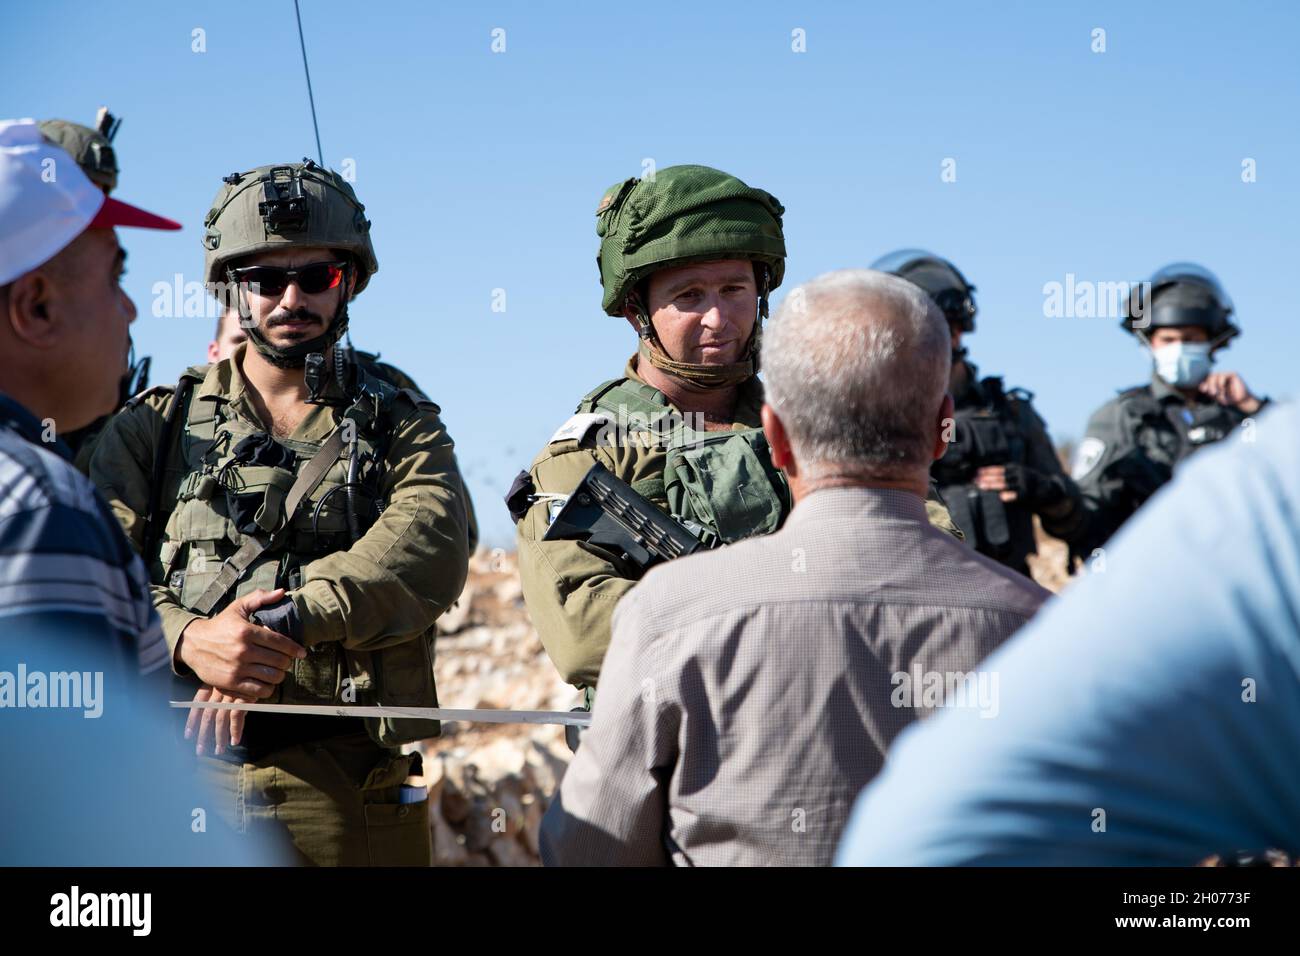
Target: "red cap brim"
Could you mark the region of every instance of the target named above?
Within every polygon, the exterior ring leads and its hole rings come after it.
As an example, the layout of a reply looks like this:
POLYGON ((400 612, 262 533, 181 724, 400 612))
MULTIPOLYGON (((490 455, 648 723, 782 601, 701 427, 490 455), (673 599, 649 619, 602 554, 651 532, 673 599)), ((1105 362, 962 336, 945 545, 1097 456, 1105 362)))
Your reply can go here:
POLYGON ((87 228, 133 227, 164 230, 178 230, 182 228, 180 223, 153 214, 139 208, 107 196, 103 205, 87 228))

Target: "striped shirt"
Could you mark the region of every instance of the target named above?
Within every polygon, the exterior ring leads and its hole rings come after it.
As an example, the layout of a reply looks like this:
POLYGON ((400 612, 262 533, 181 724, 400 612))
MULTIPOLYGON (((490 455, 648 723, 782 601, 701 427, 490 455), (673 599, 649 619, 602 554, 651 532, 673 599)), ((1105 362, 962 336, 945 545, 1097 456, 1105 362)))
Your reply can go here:
POLYGON ((11 637, 14 631, 52 633, 68 628, 84 632, 87 623, 133 651, 141 675, 168 666, 168 648, 151 601, 146 572, 109 510, 89 480, 74 469, 66 446, 59 439, 48 440, 40 422, 20 405, 0 393, 0 623, 11 637))

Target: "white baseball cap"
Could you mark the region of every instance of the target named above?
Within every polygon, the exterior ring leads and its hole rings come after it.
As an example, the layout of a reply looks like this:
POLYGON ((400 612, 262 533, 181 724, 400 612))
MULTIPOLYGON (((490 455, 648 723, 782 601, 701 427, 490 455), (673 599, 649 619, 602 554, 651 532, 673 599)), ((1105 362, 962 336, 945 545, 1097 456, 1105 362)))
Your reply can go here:
POLYGON ((68 153, 44 139, 36 122, 31 119, 0 121, 0 285, 5 285, 48 261, 88 228, 133 227, 172 230, 181 229, 180 224, 106 196, 88 177, 68 153))

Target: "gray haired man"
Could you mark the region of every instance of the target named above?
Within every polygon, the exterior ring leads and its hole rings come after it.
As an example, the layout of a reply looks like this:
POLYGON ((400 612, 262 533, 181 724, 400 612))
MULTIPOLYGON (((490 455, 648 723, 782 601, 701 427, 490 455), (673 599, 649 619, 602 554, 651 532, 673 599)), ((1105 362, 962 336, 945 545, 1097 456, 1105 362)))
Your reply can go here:
POLYGON ((855 270, 826 274, 791 292, 763 337, 762 357, 767 389, 762 421, 775 464, 786 472, 795 505, 781 531, 660 566, 627 595, 617 608, 592 724, 542 824, 542 857, 547 864, 829 865, 858 790, 881 769, 887 747, 905 726, 946 701, 997 716, 996 675, 976 671, 981 660, 1032 617, 1049 592, 936 530, 925 519, 930 464, 943 454, 954 402, 947 392, 951 348, 946 322, 926 294, 904 280, 878 272, 855 270))

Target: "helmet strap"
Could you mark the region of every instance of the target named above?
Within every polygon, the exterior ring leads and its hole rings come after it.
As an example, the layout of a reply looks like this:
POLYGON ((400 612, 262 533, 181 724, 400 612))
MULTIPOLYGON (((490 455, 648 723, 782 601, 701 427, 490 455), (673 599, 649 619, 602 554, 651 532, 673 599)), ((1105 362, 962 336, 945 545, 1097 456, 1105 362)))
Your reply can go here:
MULTIPOLYGON (((286 347, 275 346, 265 336, 258 325, 251 323, 244 327, 250 341, 259 353, 273 366, 286 369, 304 368, 307 355, 314 352, 327 353, 347 331, 349 320, 347 294, 352 274, 352 263, 346 263, 343 267, 342 286, 344 290, 332 320, 324 333, 309 340, 286 347)), ((242 285, 235 280, 233 270, 227 270, 228 283, 235 288, 239 313, 242 321, 251 317, 251 309, 246 302, 242 285)))
POLYGON ((638 354, 653 366, 699 389, 708 391, 734 387, 757 375, 762 320, 767 316, 770 273, 764 264, 760 286, 758 314, 742 359, 738 362, 720 365, 680 362, 670 357, 659 340, 644 303, 635 288, 629 293, 627 301, 637 320, 640 339, 638 354))

